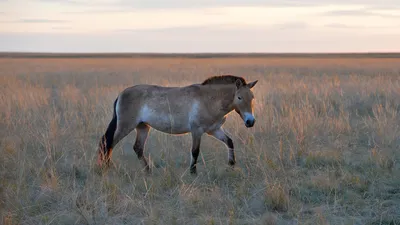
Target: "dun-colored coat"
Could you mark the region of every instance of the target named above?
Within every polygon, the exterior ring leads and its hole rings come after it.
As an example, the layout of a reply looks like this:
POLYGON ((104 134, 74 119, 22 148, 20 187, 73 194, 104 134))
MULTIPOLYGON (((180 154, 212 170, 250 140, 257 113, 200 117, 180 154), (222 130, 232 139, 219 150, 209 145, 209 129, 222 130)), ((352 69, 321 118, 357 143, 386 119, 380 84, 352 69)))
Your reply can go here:
POLYGON ((223 142, 228 148, 228 163, 233 167, 235 163, 234 146, 231 138, 223 131, 222 127, 228 114, 234 110, 240 115, 247 127, 252 127, 255 122, 253 111, 254 96, 251 90, 258 81, 247 83, 243 78, 229 75, 210 77, 201 84, 195 84, 183 87, 165 87, 153 85, 137 85, 126 89, 120 93, 114 104, 114 112, 113 117, 105 133, 102 137, 99 146, 99 162, 100 166, 104 162, 108 165, 112 153, 112 149, 118 142, 136 128, 136 140, 133 148, 139 159, 143 161, 145 169, 149 170, 148 164, 143 154, 143 152, 148 134, 151 127, 162 132, 173 134, 180 134, 191 133, 192 137, 192 155, 190 167, 191 173, 196 173, 196 164, 200 149, 201 136, 205 133, 210 135, 223 142))

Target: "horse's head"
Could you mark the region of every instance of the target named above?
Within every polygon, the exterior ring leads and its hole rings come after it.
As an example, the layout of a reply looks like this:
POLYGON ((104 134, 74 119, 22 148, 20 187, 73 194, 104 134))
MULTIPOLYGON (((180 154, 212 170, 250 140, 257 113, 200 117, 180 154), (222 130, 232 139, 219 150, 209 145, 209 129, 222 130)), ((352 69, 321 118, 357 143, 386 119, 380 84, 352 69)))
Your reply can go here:
POLYGON ((255 119, 253 113, 254 99, 254 95, 251 89, 253 88, 258 81, 258 80, 255 81, 244 85, 242 81, 238 79, 235 84, 236 84, 237 89, 235 93, 234 101, 233 103, 235 111, 239 114, 245 123, 246 127, 253 127, 255 123, 255 119))

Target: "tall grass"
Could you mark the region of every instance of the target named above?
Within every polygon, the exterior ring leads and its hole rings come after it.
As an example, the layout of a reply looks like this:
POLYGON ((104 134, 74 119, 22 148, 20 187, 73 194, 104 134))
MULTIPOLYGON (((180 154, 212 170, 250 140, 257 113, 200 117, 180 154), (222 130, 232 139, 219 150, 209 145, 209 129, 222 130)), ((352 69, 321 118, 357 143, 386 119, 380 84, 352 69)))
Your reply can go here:
POLYGON ((3 224, 400 224, 400 156, 399 149, 400 121, 398 114, 400 107, 400 59, 329 59, 281 58, 189 59, 180 58, 160 59, 153 58, 113 59, 0 59, 0 214, 3 224), (255 127, 247 129, 236 113, 231 114, 225 126, 235 144, 237 165, 234 171, 227 170, 227 150, 222 143, 205 135, 202 140, 200 160, 197 177, 188 173, 191 139, 188 135, 174 136, 151 130, 145 151, 153 171, 148 177, 142 171, 142 166, 133 151, 135 131, 117 145, 112 158, 114 166, 107 171, 98 171, 95 167, 97 144, 112 116, 112 103, 120 91, 135 84, 148 83, 170 86, 180 86, 201 82, 210 75, 231 74, 243 76, 249 81, 260 79, 254 90, 256 101, 255 113, 257 120, 255 127))

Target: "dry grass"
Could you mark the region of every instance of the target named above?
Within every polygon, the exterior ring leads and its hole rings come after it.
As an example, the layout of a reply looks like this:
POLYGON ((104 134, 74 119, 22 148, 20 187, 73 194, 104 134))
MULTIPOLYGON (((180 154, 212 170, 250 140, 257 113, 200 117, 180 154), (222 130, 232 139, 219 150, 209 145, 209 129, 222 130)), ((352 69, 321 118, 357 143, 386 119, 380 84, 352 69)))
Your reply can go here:
POLYGON ((187 59, 182 58, 88 59, 13 59, 2 58, 0 62, 0 214, 2 224, 400 224, 400 119, 398 113, 400 109, 400 59, 281 58, 187 59), (207 136, 203 138, 198 176, 194 177, 188 174, 191 141, 189 136, 172 136, 152 130, 145 150, 154 172, 148 177, 141 170, 141 164, 133 153, 134 131, 115 148, 113 158, 115 167, 103 173, 96 172, 95 157, 98 141, 112 116, 112 102, 120 91, 135 84, 148 83, 172 86, 199 83, 208 76, 223 73, 241 75, 249 80, 260 79, 255 89, 257 122, 254 128, 246 129, 237 114, 230 115, 225 127, 230 133, 236 146, 237 168, 233 171, 227 170, 227 151, 223 144, 207 136))

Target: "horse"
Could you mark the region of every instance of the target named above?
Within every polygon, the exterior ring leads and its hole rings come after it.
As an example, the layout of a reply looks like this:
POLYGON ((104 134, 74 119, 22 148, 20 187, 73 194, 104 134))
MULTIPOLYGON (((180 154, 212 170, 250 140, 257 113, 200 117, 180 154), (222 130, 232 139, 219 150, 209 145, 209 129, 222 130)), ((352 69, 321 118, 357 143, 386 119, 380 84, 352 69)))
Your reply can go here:
POLYGON ((180 87, 171 87, 143 84, 128 87, 120 93, 114 102, 113 116, 104 135, 100 139, 98 154, 98 166, 109 165, 113 148, 117 143, 136 128, 136 138, 133 149, 139 160, 143 162, 145 170, 149 172, 149 166, 143 153, 148 135, 151 128, 168 134, 177 135, 191 133, 192 140, 190 170, 190 174, 197 174, 196 165, 200 150, 200 143, 203 134, 207 134, 224 143, 228 149, 228 164, 232 167, 236 164, 233 140, 227 135, 222 127, 226 120, 227 115, 234 111, 239 114, 247 128, 254 127, 255 119, 253 112, 254 102, 254 95, 252 91, 258 80, 249 83, 242 77, 230 75, 211 76, 200 84, 196 84, 180 87))

